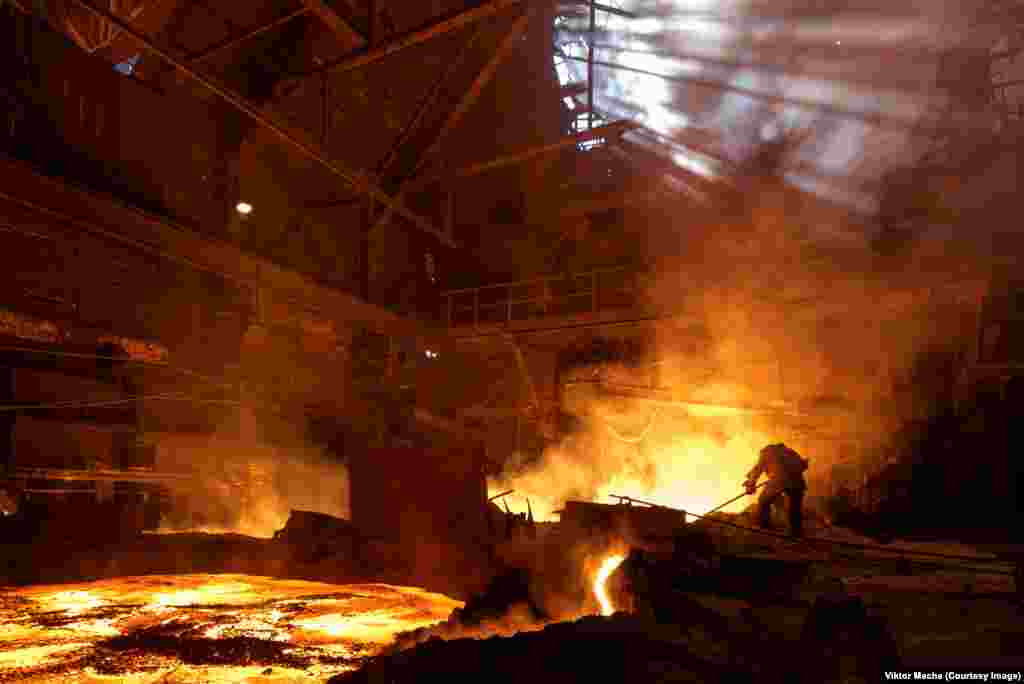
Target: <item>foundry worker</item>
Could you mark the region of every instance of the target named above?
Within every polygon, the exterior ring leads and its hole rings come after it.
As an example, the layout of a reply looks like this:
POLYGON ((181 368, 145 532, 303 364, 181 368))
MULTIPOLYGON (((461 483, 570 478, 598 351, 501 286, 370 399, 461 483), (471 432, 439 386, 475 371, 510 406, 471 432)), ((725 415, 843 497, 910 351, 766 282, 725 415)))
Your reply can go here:
POLYGON ((760 451, 757 463, 747 476, 744 486, 748 494, 753 494, 758 479, 763 473, 769 478, 760 495, 757 505, 757 514, 760 527, 770 529, 771 506, 782 496, 786 495, 788 506, 788 516, 791 534, 798 537, 802 535, 802 503, 806 485, 803 474, 808 466, 807 460, 803 458, 795 451, 782 443, 768 445, 760 451))

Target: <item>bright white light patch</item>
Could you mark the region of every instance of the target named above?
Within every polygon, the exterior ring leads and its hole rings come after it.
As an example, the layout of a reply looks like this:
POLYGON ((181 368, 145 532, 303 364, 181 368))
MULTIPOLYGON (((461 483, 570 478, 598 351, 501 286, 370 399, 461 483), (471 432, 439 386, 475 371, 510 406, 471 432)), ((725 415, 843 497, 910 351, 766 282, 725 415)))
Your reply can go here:
POLYGON ((253 206, 246 202, 239 202, 236 206, 236 210, 239 214, 244 215, 250 214, 253 210, 253 206))

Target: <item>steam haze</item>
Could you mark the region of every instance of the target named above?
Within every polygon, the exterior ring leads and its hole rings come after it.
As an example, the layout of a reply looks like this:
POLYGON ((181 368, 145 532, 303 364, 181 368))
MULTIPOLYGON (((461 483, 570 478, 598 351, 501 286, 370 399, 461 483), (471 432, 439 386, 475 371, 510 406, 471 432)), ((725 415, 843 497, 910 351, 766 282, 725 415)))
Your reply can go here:
POLYGON ((269 443, 252 414, 244 409, 241 434, 236 426, 228 426, 211 438, 195 438, 189 442, 177 437, 161 440, 157 459, 169 470, 176 464, 191 464, 197 473, 195 489, 174 492, 175 503, 162 523, 161 532, 186 531, 231 532, 258 537, 270 537, 285 525, 291 510, 313 511, 343 518, 350 518, 348 469, 322 447, 307 440, 298 426, 286 445, 269 443))
MULTIPOLYGON (((936 87, 943 50, 985 42, 985 27, 966 32, 974 10, 965 3, 927 3, 896 8, 847 5, 834 8, 636 1, 615 5, 638 14, 637 20, 601 14, 595 43, 597 108, 608 120, 631 118, 647 126, 625 138, 675 162, 674 181, 701 178, 728 188, 716 201, 696 202, 684 192, 625 220, 647 221, 648 259, 655 269, 644 294, 652 309, 674 315, 649 327, 649 352, 633 367, 588 368, 603 384, 638 387, 631 398, 609 398, 592 383, 568 381, 563 409, 578 417, 580 428, 547 447, 538 462, 519 455, 491 485, 492 494, 512 487, 545 520, 569 498, 610 502, 609 494, 626 495, 702 513, 739 494, 743 477, 767 443, 785 441, 810 459, 811 494, 822 491, 833 465, 843 463, 864 471, 891 458, 895 435, 907 420, 926 420, 939 410, 976 327, 977 304, 990 273, 995 235, 1005 221, 987 222, 975 211, 1000 191, 993 184, 957 195, 961 205, 935 210, 968 182, 952 176, 926 191, 931 212, 892 254, 878 248, 886 227, 877 216, 893 172, 911 167, 954 126, 965 146, 991 140, 995 113, 936 87)), ((556 68, 563 83, 586 80, 586 16, 564 18, 557 34, 556 68)), ((751 502, 746 498, 724 510, 737 511, 751 502)))

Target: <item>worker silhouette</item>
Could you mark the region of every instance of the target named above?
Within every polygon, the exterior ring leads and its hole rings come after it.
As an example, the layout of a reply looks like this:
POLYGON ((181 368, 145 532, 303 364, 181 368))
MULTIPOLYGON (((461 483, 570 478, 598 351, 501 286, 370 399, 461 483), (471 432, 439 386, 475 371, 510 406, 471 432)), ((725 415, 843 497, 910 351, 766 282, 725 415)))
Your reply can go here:
POLYGON ((748 494, 754 494, 758 478, 764 473, 769 478, 760 495, 757 505, 757 514, 760 527, 764 529, 771 529, 771 506, 784 494, 788 498, 788 515, 791 535, 798 537, 802 536, 802 524, 803 520, 802 503, 806 485, 803 474, 809 463, 795 451, 782 443, 768 445, 760 450, 758 462, 748 474, 744 486, 748 494))

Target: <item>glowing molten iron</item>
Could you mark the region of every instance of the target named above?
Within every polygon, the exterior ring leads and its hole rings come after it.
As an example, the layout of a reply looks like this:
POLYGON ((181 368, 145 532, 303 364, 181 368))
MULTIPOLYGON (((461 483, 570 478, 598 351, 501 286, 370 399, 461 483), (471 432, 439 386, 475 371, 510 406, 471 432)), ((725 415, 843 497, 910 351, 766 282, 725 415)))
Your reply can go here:
POLYGON ((609 577, 621 564, 625 560, 625 556, 620 554, 615 554, 607 557, 603 560, 595 576, 593 584, 593 590, 601 610, 601 615, 606 616, 611 616, 614 612, 614 606, 607 593, 607 589, 606 584, 609 577))
POLYGON ((31 587, 0 592, 0 680, 30 678, 37 682, 108 681, 156 682, 173 673, 173 681, 230 683, 263 681, 260 674, 272 669, 274 684, 310 681, 309 676, 325 678, 357 667, 365 658, 379 652, 397 633, 443 621, 461 602, 420 589, 379 584, 341 585, 240 575, 180 575, 132 577, 70 585, 31 587))

